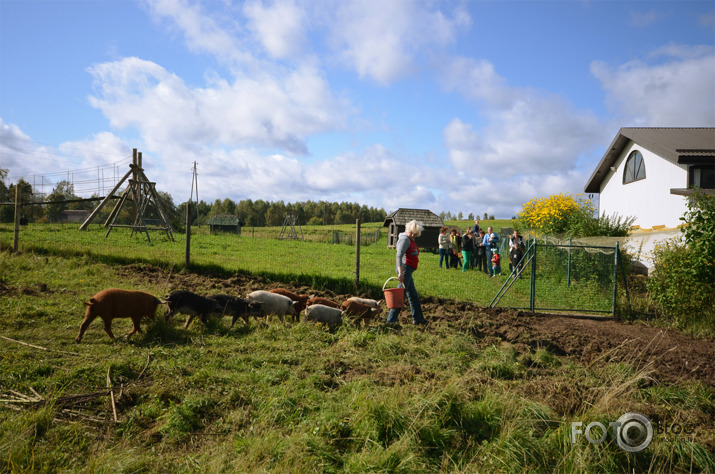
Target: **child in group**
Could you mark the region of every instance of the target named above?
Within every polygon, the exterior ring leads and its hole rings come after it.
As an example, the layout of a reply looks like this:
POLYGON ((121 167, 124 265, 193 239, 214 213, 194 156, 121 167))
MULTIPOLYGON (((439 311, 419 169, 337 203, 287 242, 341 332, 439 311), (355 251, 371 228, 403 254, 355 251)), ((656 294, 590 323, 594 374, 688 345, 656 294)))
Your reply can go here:
POLYGON ((498 248, 494 248, 493 250, 492 248, 492 257, 491 262, 492 260, 493 269, 492 276, 501 275, 500 260, 499 250, 498 248))
POLYGON ((516 269, 515 277, 521 278, 522 265, 521 261, 523 257, 523 247, 521 243, 517 242, 513 246, 510 251, 509 257, 510 261, 510 265, 512 269, 516 269))
POLYGON ((450 268, 462 268, 461 259, 461 235, 456 228, 452 228, 450 235, 450 240, 452 244, 451 252, 452 251, 450 268))

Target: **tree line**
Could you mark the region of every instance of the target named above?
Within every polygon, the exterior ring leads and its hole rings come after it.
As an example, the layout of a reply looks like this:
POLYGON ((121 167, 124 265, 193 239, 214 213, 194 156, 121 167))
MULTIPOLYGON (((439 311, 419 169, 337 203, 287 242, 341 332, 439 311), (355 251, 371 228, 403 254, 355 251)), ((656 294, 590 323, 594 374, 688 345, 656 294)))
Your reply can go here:
MULTIPOLYGON (((228 215, 238 216, 245 226, 261 227, 283 225, 288 214, 295 215, 299 224, 306 225, 333 225, 354 223, 358 218, 363 222, 383 222, 387 214, 384 210, 353 203, 343 202, 311 201, 291 203, 247 199, 236 202, 227 198, 209 203, 202 200, 191 205, 190 217, 192 225, 206 225, 213 216, 228 215)), ((75 194, 73 184, 65 180, 58 182, 49 195, 34 195, 32 185, 23 179, 14 184, 5 184, 9 170, 0 169, 0 203, 14 203, 16 186, 20 191, 20 200, 24 205, 21 209, 21 217, 24 222, 62 222, 67 214, 63 211, 92 210, 98 205, 100 196, 96 194, 92 196, 92 200, 84 200, 75 194)), ((186 221, 187 201, 176 206, 170 193, 157 191, 158 199, 175 229, 183 229, 186 221)), ((0 222, 12 222, 14 218, 14 206, 0 206, 0 222)), ((130 211, 132 206, 125 205, 117 218, 117 223, 127 223, 132 219, 130 211)), ((112 201, 102 209, 96 219, 96 223, 106 219, 113 207, 112 201)), ((149 219, 155 219, 159 217, 150 206, 145 217, 149 219)))
MULTIPOLYGON (((284 201, 270 202, 262 200, 243 199, 237 203, 228 198, 223 200, 217 199, 211 204, 201 201, 197 205, 192 203, 192 223, 198 225, 207 224, 212 217, 222 215, 237 215, 242 221, 245 226, 261 227, 266 226, 278 226, 283 224, 287 215, 291 214, 298 218, 296 222, 305 225, 333 225, 354 223, 358 218, 362 222, 383 222, 387 213, 383 210, 355 203, 341 202, 313 201, 309 200, 304 202, 286 203, 284 201)), ((178 206, 178 210, 181 215, 185 215, 187 203, 183 203, 178 206)))

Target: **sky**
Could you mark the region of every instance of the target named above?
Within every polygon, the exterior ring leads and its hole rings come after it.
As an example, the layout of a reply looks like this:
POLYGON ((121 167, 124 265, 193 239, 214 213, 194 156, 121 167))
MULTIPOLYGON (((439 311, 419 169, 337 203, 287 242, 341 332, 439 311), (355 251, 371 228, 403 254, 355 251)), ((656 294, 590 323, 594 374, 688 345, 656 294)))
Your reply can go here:
POLYGON ((402 207, 511 218, 532 198, 562 193, 579 194, 621 127, 715 127, 715 3, 711 0, 646 1, 372 0, 0 0, 0 167, 9 170, 8 183, 23 178, 47 194, 61 180, 71 180, 78 196, 103 195, 128 171, 133 148, 142 152, 145 175, 178 204, 196 196, 209 203, 217 199, 282 201, 288 203, 308 201, 351 202, 392 211, 402 207), (198 173, 192 194, 194 162, 198 173))

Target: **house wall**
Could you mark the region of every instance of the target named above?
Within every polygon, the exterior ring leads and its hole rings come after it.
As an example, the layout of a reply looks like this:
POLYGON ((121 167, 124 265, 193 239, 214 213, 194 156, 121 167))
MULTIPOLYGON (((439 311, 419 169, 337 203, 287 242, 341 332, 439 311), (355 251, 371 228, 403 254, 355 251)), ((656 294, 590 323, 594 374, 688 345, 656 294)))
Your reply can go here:
POLYGON ((615 164, 616 172, 610 171, 608 176, 602 181, 599 199, 599 213, 610 216, 616 213, 620 216, 636 216, 635 225, 640 225, 642 229, 663 225, 667 227, 675 227, 681 224, 680 218, 687 209, 686 204, 686 197, 670 194, 670 188, 687 188, 687 166, 675 164, 632 142, 625 149, 615 164), (626 184, 622 184, 626 159, 634 149, 640 151, 645 164, 646 178, 642 180, 626 184))

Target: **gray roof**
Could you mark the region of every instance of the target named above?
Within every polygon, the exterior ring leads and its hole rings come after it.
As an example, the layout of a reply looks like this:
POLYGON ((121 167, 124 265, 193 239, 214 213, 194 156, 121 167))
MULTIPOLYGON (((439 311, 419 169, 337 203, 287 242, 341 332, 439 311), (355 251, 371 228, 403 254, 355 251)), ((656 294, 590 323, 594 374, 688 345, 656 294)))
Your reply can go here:
POLYGON ((631 141, 673 163, 686 164, 715 162, 715 128, 639 128, 625 127, 620 129, 585 186, 584 190, 588 193, 599 193, 601 184, 610 169, 624 150, 631 141))
POLYGON ((227 226, 231 226, 244 225, 238 217, 233 215, 217 215, 210 218, 208 224, 209 225, 227 226))
POLYGON ((412 220, 420 221, 426 227, 442 227, 444 224, 442 218, 428 210, 420 209, 407 209, 401 208, 386 216, 383 227, 388 227, 391 220, 398 226, 403 226, 412 220))

